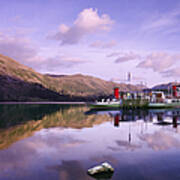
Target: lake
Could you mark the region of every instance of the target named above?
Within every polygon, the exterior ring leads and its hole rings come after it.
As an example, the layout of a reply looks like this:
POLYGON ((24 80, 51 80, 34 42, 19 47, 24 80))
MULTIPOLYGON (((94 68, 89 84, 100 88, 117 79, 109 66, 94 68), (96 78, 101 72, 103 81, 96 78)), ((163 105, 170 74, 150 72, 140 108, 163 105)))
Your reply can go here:
POLYGON ((37 180, 41 179, 46 180, 93 180, 94 178, 87 175, 87 170, 92 167, 107 161, 114 167, 115 171, 111 179, 116 180, 173 180, 180 179, 180 130, 178 126, 180 121, 180 109, 164 110, 142 110, 110 111, 89 111, 89 108, 84 105, 67 105, 23 104, 14 105, 7 104, 5 105, 0 105, 0 180, 37 180))

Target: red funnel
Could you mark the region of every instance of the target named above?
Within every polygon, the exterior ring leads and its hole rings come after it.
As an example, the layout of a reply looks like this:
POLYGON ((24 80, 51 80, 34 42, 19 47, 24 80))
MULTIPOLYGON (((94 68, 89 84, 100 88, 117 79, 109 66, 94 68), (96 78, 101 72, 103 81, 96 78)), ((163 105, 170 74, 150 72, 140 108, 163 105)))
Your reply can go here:
POLYGON ((114 95, 116 99, 119 99, 119 88, 114 88, 114 95))

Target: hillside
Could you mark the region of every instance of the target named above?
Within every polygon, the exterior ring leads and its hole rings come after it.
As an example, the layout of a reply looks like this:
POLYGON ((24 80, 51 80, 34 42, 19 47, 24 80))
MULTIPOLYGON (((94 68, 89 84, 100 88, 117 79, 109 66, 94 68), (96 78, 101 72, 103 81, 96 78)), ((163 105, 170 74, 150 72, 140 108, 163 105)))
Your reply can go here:
POLYGON ((179 83, 175 82, 169 82, 171 83, 161 84, 157 85, 152 88, 152 89, 157 90, 166 90, 171 89, 173 85, 180 85, 179 83))
POLYGON ((10 58, 6 56, 0 55, 0 101, 42 101, 40 100, 47 101, 45 100, 54 101, 73 101, 93 99, 99 96, 109 95, 112 94, 112 89, 117 86, 123 91, 138 90, 139 88, 138 86, 122 84, 118 84, 113 82, 106 81, 101 79, 89 76, 85 76, 80 74, 72 75, 44 75, 37 72, 30 68, 25 66, 10 58))
POLYGON ((123 91, 135 90, 140 89, 134 85, 120 84, 104 80, 90 76, 86 76, 81 74, 75 74, 77 75, 72 75, 64 76, 60 75, 60 76, 49 75, 45 75, 52 78, 58 82, 58 91, 63 93, 64 94, 68 94, 81 96, 102 95, 107 95, 112 94, 113 90, 114 87, 118 87, 123 91))

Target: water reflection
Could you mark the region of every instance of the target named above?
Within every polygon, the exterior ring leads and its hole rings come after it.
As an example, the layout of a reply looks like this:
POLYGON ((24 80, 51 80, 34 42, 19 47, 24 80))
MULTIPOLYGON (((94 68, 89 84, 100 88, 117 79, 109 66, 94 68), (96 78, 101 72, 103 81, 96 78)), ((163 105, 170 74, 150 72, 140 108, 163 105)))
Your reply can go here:
POLYGON ((105 121, 109 121, 109 116, 104 119, 99 118, 95 118, 95 115, 90 116, 86 116, 83 112, 87 111, 87 107, 80 105, 44 105, 23 105, 17 104, 19 105, 0 105, 0 149, 6 148, 13 143, 19 140, 32 136, 35 132, 45 128, 59 127, 68 128, 75 128, 80 129, 86 127, 91 127, 95 124, 99 124, 105 121))
MULTIPOLYGON (((167 135, 166 130, 179 134, 178 128, 180 117, 180 109, 155 109, 157 110, 151 109, 153 110, 130 110, 108 111, 89 111, 85 113, 89 114, 93 114, 102 115, 106 114, 112 117, 114 122, 114 127, 118 127, 121 128, 121 124, 125 122, 128 123, 128 128, 126 132, 128 132, 128 134, 126 140, 117 140, 116 143, 117 145, 126 149, 127 150, 134 150, 143 147, 139 144, 132 144, 130 140, 134 137, 133 130, 131 130, 135 125, 137 130, 137 126, 139 123, 139 128, 140 130, 138 136, 139 139, 146 142, 151 149, 156 150, 162 150, 174 147, 178 148, 180 147, 180 143, 179 138, 175 137, 174 138, 175 134, 171 137, 169 133, 167 135), (168 129, 160 129, 160 130, 153 133, 148 134, 148 125, 151 125, 150 130, 156 126, 170 126, 170 128, 168 129)), ((118 151, 121 149, 120 148, 108 146, 110 147, 107 147, 113 151, 118 151)))
MULTIPOLYGON (((111 179, 115 180, 126 179, 159 179, 167 180, 172 179, 174 180, 179 179, 180 149, 180 133, 179 128, 180 112, 178 109, 168 110, 148 110, 144 111, 140 110, 134 111, 94 111, 87 112, 88 108, 84 106, 41 105, 23 105, 21 106, 9 105, 1 107, 1 112, 0 119, 2 119, 0 131, 0 180, 8 180, 12 179, 19 180, 41 179, 80 180, 93 180, 87 174, 87 169, 105 161, 109 162, 116 170, 111 179)), ((97 177, 100 179, 106 178, 104 177, 97 177)))
POLYGON ((145 122, 152 122, 157 125, 173 125, 174 129, 175 127, 176 129, 179 124, 180 114, 180 109, 168 109, 144 110, 136 109, 138 110, 126 110, 108 111, 109 110, 103 111, 89 111, 85 113, 89 115, 92 114, 102 115, 105 114, 110 116, 113 117, 114 121, 114 125, 115 127, 119 127, 119 124, 122 122, 127 121, 125 122, 132 121, 142 120, 145 122))

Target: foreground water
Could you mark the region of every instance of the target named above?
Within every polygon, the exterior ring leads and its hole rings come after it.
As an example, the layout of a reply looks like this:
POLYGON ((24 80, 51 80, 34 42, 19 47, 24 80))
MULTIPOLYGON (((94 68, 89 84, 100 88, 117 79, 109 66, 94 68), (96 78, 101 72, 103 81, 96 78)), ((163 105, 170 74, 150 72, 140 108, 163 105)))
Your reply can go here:
POLYGON ((98 112, 88 111, 88 107, 80 105, 76 106, 64 105, 0 105, 0 180, 37 180, 41 179, 46 180, 90 180, 94 179, 86 174, 88 168, 106 161, 110 163, 115 168, 115 172, 112 177, 113 180, 173 180, 180 179, 180 131, 178 125, 179 124, 180 110, 176 109, 172 110, 126 111, 100 111, 98 112))

